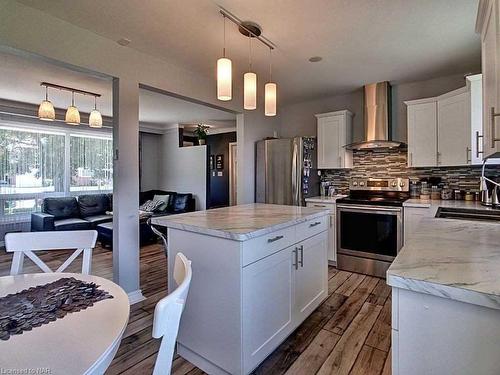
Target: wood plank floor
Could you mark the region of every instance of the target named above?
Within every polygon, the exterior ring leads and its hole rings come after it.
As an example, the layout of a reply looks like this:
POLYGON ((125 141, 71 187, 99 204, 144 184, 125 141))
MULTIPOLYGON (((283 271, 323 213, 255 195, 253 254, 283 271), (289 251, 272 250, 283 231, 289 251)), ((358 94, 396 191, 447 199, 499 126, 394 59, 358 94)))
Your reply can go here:
MULTIPOLYGON (((305 375, 314 374, 389 375, 391 371, 390 339, 391 331, 391 305, 390 288, 385 284, 385 280, 343 271, 329 267, 329 296, 317 310, 254 371, 255 375, 271 375, 286 374, 305 375)), ((167 294, 166 281, 166 261, 161 244, 154 244, 141 248, 141 288, 147 300, 132 307, 130 320, 119 350, 106 374, 151 374, 159 345, 159 341, 151 337, 153 313, 156 302, 167 294)), ((112 279, 112 252, 97 246, 93 255, 93 274, 112 279)), ((196 375, 205 373, 177 355, 174 361, 172 375, 196 375)), ((65 259, 67 252, 56 252, 40 256, 49 266, 56 267, 65 259)), ((9 274, 11 255, 0 249, 0 276, 9 274)), ((29 265, 29 259, 26 263, 25 272, 37 272, 35 265, 29 265)), ((82 264, 77 262, 69 270, 77 273, 82 264)))

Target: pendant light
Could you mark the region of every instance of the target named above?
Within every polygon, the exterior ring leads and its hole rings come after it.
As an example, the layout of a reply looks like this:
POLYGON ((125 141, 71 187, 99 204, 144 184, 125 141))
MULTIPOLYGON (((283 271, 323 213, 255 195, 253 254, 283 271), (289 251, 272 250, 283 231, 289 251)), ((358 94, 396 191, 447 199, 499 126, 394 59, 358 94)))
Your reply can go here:
POLYGON ((72 99, 71 106, 68 107, 66 113, 65 118, 65 122, 70 125, 79 125, 80 123, 80 114, 76 106, 74 106, 74 91, 72 91, 72 99))
POLYGON ((256 73, 252 72, 252 63, 251 50, 252 34, 249 34, 248 39, 249 37, 249 71, 244 74, 244 110, 255 110, 257 107, 257 77, 256 73))
POLYGON ((55 119, 55 110, 53 104, 48 99, 48 86, 45 86, 45 100, 42 101, 39 107, 38 112, 38 117, 40 120, 47 121, 54 121, 55 119))
POLYGON ((223 14, 224 19, 224 23, 223 30, 224 28, 223 47, 223 56, 217 60, 217 96, 218 100, 224 101, 228 101, 232 99, 232 63, 230 59, 226 58, 225 54, 226 50, 226 32, 225 28, 226 22, 226 18, 223 14))
POLYGON ((96 128, 101 128, 103 123, 101 114, 97 109, 96 105, 96 101, 97 97, 95 96, 94 96, 94 108, 91 112, 89 116, 89 127, 96 128))
POLYGON ((277 92, 277 87, 276 83, 272 82, 272 50, 270 47, 269 52, 269 82, 265 84, 265 116, 276 116, 277 92))

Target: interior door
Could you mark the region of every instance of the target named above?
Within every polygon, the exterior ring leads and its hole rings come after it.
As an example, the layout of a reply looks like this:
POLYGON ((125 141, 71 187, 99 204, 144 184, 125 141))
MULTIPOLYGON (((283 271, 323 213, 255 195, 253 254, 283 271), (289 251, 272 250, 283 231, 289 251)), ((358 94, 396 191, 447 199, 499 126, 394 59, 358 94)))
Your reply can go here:
POLYGON ((295 269, 293 265, 295 258, 294 247, 289 247, 243 268, 243 284, 242 288, 243 294, 242 316, 243 326, 243 353, 246 373, 268 356, 280 342, 287 337, 294 323, 293 319, 294 297, 294 280, 295 269))
POLYGON ((408 105, 408 165, 411 167, 416 167, 437 166, 437 105, 435 101, 426 103, 408 105))
POLYGON ((328 236, 328 232, 323 232, 296 245, 298 252, 298 267, 295 273, 295 285, 296 297, 295 302, 296 308, 297 320, 301 321, 313 311, 326 297, 328 293, 327 278, 327 263, 325 260, 327 256, 328 236))
POLYGON ((438 150, 439 154, 438 163, 439 166, 458 166, 471 164, 472 156, 471 144, 470 97, 470 93, 469 91, 441 99, 438 98, 438 150))

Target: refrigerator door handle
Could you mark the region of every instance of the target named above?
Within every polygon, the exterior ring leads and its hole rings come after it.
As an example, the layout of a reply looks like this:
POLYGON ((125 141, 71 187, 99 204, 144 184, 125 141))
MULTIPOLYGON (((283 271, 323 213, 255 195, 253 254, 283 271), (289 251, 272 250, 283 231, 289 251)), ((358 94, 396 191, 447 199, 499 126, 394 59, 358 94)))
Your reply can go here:
POLYGON ((298 177, 299 172, 298 165, 298 150, 297 143, 294 139, 293 143, 292 164, 292 171, 291 175, 292 179, 292 193, 293 205, 299 205, 298 200, 299 202, 299 187, 297 183, 299 176, 298 177))

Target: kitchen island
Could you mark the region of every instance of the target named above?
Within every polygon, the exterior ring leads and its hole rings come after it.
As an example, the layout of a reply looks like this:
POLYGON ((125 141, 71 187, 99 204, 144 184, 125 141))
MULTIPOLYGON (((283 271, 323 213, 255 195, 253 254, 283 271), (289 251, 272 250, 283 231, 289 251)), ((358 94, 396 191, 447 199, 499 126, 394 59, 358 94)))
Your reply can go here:
POLYGON ((153 224, 167 227, 168 245, 168 284, 170 293, 174 285, 172 278, 173 261, 177 252, 182 252, 192 261, 193 277, 178 336, 178 354, 209 374, 248 374, 256 367, 314 311, 328 295, 327 276, 328 209, 261 204, 249 204, 163 217, 153 218, 153 224))
POLYGON ((500 372, 500 224, 493 222, 456 220, 428 217, 423 218, 394 261, 387 272, 387 282, 392 288, 392 370, 394 375, 433 374, 460 374, 492 375, 500 372))

